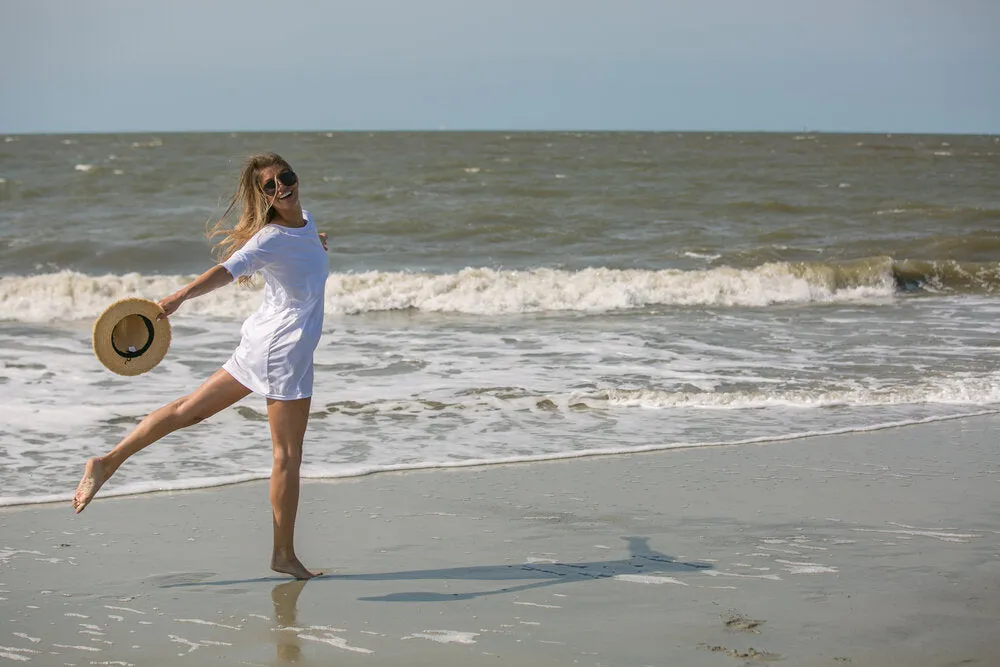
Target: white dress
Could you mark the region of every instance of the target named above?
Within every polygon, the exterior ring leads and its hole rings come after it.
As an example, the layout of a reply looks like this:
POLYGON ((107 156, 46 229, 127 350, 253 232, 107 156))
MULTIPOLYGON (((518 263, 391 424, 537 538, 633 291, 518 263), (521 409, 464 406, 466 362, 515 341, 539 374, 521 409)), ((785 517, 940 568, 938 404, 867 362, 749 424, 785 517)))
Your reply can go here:
POLYGON ((312 396, 313 355, 322 331, 325 283, 329 274, 329 264, 311 215, 303 210, 304 226, 296 229, 269 223, 221 265, 235 278, 259 272, 265 280, 264 297, 260 308, 245 321, 241 330, 241 342, 223 368, 244 386, 268 398, 283 400, 293 400, 312 396))

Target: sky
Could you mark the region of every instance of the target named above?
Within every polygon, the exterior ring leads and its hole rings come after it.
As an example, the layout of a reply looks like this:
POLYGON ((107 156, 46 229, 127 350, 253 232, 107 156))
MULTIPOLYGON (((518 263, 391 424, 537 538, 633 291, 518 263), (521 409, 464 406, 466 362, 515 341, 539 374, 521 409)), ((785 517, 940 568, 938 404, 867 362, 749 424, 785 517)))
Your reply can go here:
POLYGON ((1000 0, 356 0, 0 0, 0 92, 0 133, 235 131, 475 130, 587 130, 1000 133, 1000 0))

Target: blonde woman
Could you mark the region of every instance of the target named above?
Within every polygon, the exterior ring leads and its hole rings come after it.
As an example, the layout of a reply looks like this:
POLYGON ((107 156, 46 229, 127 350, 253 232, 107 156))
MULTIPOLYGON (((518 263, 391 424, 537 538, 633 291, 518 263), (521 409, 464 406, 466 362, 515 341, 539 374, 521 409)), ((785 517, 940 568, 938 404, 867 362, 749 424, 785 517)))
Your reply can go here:
POLYGON ((159 303, 165 317, 172 315, 185 301, 208 293, 235 280, 246 284, 255 273, 263 276, 265 284, 262 306, 242 325, 242 340, 230 359, 194 392, 152 412, 106 455, 90 459, 71 503, 78 514, 87 506, 102 485, 129 457, 168 434, 208 418, 254 392, 265 396, 273 450, 270 498, 273 510, 273 538, 272 569, 304 580, 316 576, 298 560, 294 548, 294 530, 299 494, 299 470, 311 399, 313 379, 313 355, 322 330, 325 282, 329 274, 325 235, 318 233, 310 214, 300 207, 297 175, 280 155, 271 153, 251 156, 243 166, 238 187, 225 214, 209 233, 210 238, 222 237, 213 250, 220 263, 159 303), (225 220, 238 205, 243 209, 235 226, 228 227, 225 220))

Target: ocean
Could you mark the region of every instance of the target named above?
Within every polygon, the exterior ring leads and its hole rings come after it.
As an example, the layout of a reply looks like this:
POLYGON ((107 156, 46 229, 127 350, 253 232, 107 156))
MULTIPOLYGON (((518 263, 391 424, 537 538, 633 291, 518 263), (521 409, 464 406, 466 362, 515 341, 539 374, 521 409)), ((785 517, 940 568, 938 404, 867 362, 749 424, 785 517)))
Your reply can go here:
MULTIPOLYGON (((726 444, 748 447, 807 435, 861 431, 1000 411, 1000 136, 671 133, 300 133, 259 134, 13 135, 0 142, 0 506, 70 499, 87 458, 107 451, 150 410, 191 391, 222 364, 239 341, 240 323, 260 302, 260 291, 231 286, 187 303, 172 318, 173 342, 165 361, 145 375, 126 379, 103 369, 90 348, 92 322, 107 305, 129 295, 160 299, 212 266, 204 228, 226 208, 244 156, 274 150, 289 160, 300 176, 301 201, 329 237, 330 274, 303 473, 308 478, 333 478, 412 468, 471 465, 726 444)), ((269 477, 271 457, 264 399, 252 396, 208 421, 169 436, 131 459, 101 491, 103 496, 211 486, 269 477)))

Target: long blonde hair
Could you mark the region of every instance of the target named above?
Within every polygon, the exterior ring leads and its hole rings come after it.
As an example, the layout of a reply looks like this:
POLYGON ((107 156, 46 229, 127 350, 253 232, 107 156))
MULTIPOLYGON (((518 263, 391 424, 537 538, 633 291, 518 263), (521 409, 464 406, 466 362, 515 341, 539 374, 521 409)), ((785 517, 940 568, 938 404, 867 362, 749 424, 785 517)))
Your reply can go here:
MULTIPOLYGON (((237 188, 221 218, 205 232, 208 239, 223 237, 212 247, 212 256, 219 263, 223 262, 239 249, 262 228, 274 219, 276 212, 272 207, 274 198, 266 196, 259 185, 259 175, 262 170, 275 165, 291 170, 289 163, 276 153, 261 153, 249 157, 244 161, 237 188), (226 219, 239 204, 240 210, 239 219, 234 226, 230 227, 226 224, 226 219)), ((252 276, 242 276, 238 282, 243 285, 252 283, 252 276)))

